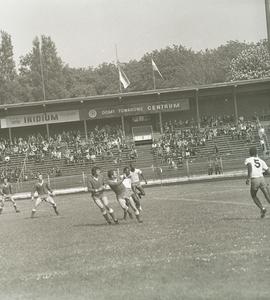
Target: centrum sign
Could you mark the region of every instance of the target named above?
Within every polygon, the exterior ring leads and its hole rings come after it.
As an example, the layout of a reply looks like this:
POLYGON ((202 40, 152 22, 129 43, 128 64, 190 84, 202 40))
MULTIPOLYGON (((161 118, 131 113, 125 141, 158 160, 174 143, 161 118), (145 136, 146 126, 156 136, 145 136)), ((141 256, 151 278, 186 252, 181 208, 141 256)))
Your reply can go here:
POLYGON ((34 114, 20 115, 9 116, 3 119, 1 119, 1 128, 9 128, 18 127, 29 126, 46 124, 61 123, 66 122, 79 121, 80 120, 79 115, 79 110, 69 110, 71 111, 67 111, 51 112, 34 114))
POLYGON ((148 103, 144 103, 136 105, 133 104, 129 105, 122 105, 115 108, 108 108, 110 109, 102 108, 92 108, 88 110, 87 117, 85 114, 85 110, 81 111, 81 119, 94 119, 112 117, 118 117, 124 115, 144 114, 151 113, 164 112, 181 111, 190 110, 189 99, 181 99, 179 100, 175 100, 164 102, 154 103, 150 104, 148 103))

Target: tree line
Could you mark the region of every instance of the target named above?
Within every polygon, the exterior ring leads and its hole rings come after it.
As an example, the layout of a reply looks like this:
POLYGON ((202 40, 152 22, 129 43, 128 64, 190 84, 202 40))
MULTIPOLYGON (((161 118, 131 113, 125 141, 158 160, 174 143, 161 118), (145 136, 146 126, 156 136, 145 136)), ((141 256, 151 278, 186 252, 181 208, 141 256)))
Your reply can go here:
MULTIPOLYGON (((0 104, 36 101, 65 98, 69 98, 117 93, 119 92, 118 70, 114 63, 103 63, 96 67, 74 68, 65 63, 58 54, 56 46, 51 37, 42 35, 41 39, 35 38, 28 53, 20 57, 17 67, 15 63, 11 36, 6 31, 1 31, 0 48, 0 104)), ((147 53, 139 60, 131 60, 121 65, 131 83, 125 92, 149 90, 153 88, 152 68, 151 59, 153 58, 164 78, 156 77, 156 88, 166 88, 215 83, 236 80, 270 77, 270 57, 266 41, 261 41, 257 43, 250 43, 235 41, 228 41, 227 43, 214 49, 208 49, 201 51, 195 51, 182 45, 174 45, 147 53)))

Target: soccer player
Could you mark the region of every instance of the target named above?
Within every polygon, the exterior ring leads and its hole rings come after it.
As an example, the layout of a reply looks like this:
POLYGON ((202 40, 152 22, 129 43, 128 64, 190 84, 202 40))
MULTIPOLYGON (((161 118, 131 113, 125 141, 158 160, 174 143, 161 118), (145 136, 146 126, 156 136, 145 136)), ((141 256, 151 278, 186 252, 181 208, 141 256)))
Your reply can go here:
POLYGON ((141 170, 140 169, 136 169, 131 163, 130 167, 131 181, 132 185, 132 189, 138 196, 140 198, 143 196, 145 196, 145 192, 140 182, 140 176, 145 182, 146 185, 147 183, 147 181, 144 176, 141 170))
POLYGON ((95 166, 91 169, 91 174, 88 179, 87 188, 88 186, 88 192, 90 192, 94 201, 96 205, 100 208, 101 212, 108 224, 111 224, 111 219, 110 221, 109 214, 113 220, 115 224, 118 224, 118 220, 115 218, 113 208, 109 207, 108 200, 104 193, 105 189, 105 185, 104 178, 101 174, 101 172, 100 168, 95 166))
POLYGON ((53 208, 57 216, 58 215, 59 215, 56 204, 55 203, 53 197, 52 199, 53 192, 48 183, 44 181, 42 174, 39 174, 38 177, 38 181, 35 183, 33 191, 31 195, 32 202, 34 199, 34 195, 36 191, 38 195, 38 196, 35 202, 33 209, 32 208, 31 218, 33 218, 36 212, 37 207, 41 204, 42 201, 44 201, 52 205, 53 208))
POLYGON ((270 197, 269 193, 264 177, 264 175, 270 174, 269 169, 265 162, 261 159, 258 156, 256 147, 251 147, 249 150, 250 157, 245 160, 245 164, 247 167, 248 173, 246 181, 247 186, 251 181, 251 188, 250 190, 251 196, 255 204, 257 205, 261 212, 261 218, 265 218, 264 217, 266 213, 266 209, 265 209, 257 196, 257 193, 259 189, 261 190, 264 195, 265 199, 270 203, 270 197))
POLYGON ((126 199, 129 199, 130 204, 132 209, 134 210, 136 218, 140 224, 143 221, 140 219, 140 215, 139 211, 136 207, 131 196, 123 183, 125 179, 125 177, 121 178, 123 179, 118 179, 117 172, 114 170, 110 170, 108 171, 108 175, 109 181, 108 179, 108 184, 110 187, 114 192, 116 196, 117 200, 124 211, 124 214, 128 214, 132 219, 132 214, 129 210, 129 208, 127 204, 126 203, 126 199))
MULTIPOLYGON (((129 167, 125 167, 123 171, 122 179, 124 176, 124 180, 123 183, 125 186, 127 190, 127 194, 132 198, 137 209, 140 211, 142 210, 139 198, 136 192, 132 189, 131 176, 130 168, 129 167)), ((128 204, 130 204, 129 198, 127 198, 128 204)), ((125 214, 124 219, 126 218, 126 215, 125 214)))
POLYGON ((3 210, 5 201, 8 200, 10 200, 12 202, 16 213, 18 213, 20 212, 18 208, 17 207, 16 203, 12 194, 12 187, 10 181, 9 183, 7 178, 4 178, 4 182, 1 188, 0 192, 2 196, 1 198, 0 213, 1 214, 3 210))

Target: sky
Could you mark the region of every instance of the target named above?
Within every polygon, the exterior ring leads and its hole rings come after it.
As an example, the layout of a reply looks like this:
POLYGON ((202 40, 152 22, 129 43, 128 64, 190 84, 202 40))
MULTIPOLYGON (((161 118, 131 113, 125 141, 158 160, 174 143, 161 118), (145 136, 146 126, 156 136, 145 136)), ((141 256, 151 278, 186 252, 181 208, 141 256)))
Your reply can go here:
POLYGON ((115 47, 117 43, 118 55, 120 61, 126 62, 132 59, 139 59, 147 52, 176 44, 181 44, 189 48, 196 50, 216 47, 230 40, 249 41, 255 42, 267 37, 264 0, 0 0, 0 29, 8 32, 12 37, 15 59, 18 63, 20 55, 25 55, 31 48, 34 37, 42 34, 51 36, 63 61, 73 67, 86 67, 91 66, 95 67, 104 62, 115 62, 115 47))

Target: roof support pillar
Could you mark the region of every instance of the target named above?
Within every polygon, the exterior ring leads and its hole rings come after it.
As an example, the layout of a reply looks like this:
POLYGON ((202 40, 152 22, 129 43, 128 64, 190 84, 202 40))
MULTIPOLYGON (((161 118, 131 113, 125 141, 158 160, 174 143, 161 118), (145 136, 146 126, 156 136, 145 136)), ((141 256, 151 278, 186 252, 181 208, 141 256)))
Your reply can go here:
POLYGON ((88 139, 88 134, 87 121, 85 120, 83 120, 84 128, 85 138, 87 142, 88 139))
POLYGON ((46 126, 46 130, 48 140, 50 137, 49 125, 47 122, 46 126))
POLYGON ((237 97, 237 85, 234 85, 233 90, 233 95, 234 109, 235 121, 237 125, 238 123, 238 118, 239 120, 238 112, 237 97))
POLYGON ((197 125, 199 129, 200 127, 200 118, 199 103, 199 91, 197 88, 195 92, 196 109, 196 115, 197 125))
POLYGON ((10 144, 12 144, 12 132, 11 128, 8 128, 9 138, 10 144))
POLYGON ((159 121, 160 129, 160 133, 163 134, 163 122, 162 117, 162 113, 160 110, 159 115, 159 121))
POLYGON ((125 138, 126 134, 125 136, 125 124, 124 120, 125 122, 124 117, 122 114, 121 118, 121 122, 122 126, 123 137, 125 138))

